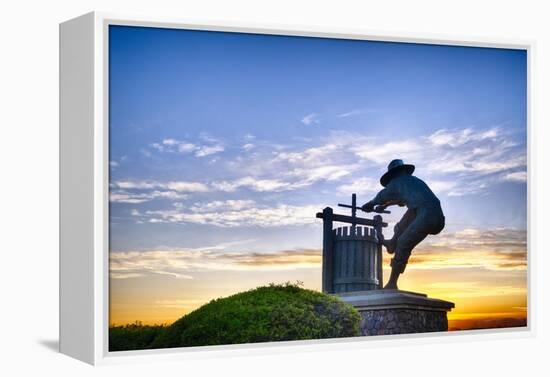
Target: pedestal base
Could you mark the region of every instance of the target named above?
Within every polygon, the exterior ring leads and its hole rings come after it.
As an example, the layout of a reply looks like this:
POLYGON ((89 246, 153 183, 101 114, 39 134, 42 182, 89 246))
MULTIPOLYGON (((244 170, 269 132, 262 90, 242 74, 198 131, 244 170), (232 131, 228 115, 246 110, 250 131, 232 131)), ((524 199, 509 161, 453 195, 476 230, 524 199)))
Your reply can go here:
POLYGON ((447 312, 454 308, 454 303, 438 299, 428 298, 425 294, 396 290, 373 290, 358 292, 346 293, 338 295, 343 301, 355 307, 361 313, 361 335, 373 335, 398 334, 447 331, 448 329, 447 312))

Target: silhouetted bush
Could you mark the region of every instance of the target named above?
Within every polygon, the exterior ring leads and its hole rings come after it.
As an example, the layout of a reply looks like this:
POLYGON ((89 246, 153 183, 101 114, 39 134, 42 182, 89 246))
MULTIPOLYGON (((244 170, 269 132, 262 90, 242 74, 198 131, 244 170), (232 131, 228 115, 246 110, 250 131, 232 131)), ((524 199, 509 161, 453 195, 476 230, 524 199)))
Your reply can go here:
POLYGON ((127 325, 110 327, 109 332, 109 351, 137 350, 150 348, 152 341, 167 327, 160 325, 155 325, 151 326, 147 325, 143 325, 139 322, 127 325))
POLYGON ((151 348, 181 347, 279 341, 359 336, 360 315, 353 307, 332 296, 311 290, 303 289, 296 285, 286 284, 265 286, 224 298, 214 300, 183 317, 163 330, 152 342, 151 348))

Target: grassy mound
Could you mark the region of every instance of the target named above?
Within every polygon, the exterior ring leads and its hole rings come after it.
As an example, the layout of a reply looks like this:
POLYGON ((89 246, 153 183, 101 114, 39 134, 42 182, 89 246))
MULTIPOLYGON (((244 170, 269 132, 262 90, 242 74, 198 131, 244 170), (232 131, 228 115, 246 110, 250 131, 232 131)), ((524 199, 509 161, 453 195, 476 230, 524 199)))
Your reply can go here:
POLYGON ((183 317, 161 331, 148 348, 159 348, 216 345, 261 342, 328 338, 358 336, 360 316, 354 308, 329 295, 301 288, 296 285, 287 284, 261 287, 225 298, 216 299, 183 317))

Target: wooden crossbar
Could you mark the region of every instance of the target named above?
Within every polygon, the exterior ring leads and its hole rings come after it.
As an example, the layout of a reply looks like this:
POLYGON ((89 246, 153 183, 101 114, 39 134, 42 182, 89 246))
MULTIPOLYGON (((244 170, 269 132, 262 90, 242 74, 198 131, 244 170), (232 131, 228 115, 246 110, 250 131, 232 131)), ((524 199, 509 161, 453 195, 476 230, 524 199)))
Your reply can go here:
MULTIPOLYGON (((389 225, 385 222, 377 221, 373 219, 366 219, 362 218, 343 215, 337 214, 331 214, 331 220, 334 221, 355 224, 375 227, 377 226, 386 227, 389 225)), ((321 211, 315 215, 318 218, 324 219, 324 215, 321 211)))

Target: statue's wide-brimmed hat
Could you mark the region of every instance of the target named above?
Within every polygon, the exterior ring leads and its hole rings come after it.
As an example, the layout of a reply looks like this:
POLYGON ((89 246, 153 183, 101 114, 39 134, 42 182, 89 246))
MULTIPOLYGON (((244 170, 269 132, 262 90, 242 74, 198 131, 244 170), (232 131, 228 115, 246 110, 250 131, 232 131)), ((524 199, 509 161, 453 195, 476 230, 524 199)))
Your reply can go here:
POLYGON ((406 164, 400 159, 394 159, 389 163, 388 167, 388 171, 380 178, 380 182, 382 186, 386 187, 391 180, 395 177, 395 175, 401 171, 405 171, 408 175, 412 175, 415 169, 415 165, 406 164))

